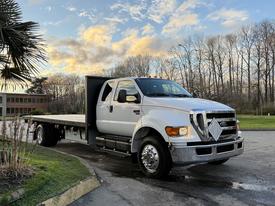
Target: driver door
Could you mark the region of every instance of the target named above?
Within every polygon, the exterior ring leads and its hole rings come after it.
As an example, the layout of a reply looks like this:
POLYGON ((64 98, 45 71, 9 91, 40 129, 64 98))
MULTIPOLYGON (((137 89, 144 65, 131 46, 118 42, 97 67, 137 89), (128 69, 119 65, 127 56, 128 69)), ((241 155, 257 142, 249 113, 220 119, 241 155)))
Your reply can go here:
POLYGON ((138 96, 139 94, 138 90, 137 90, 135 82, 131 80, 122 80, 118 82, 114 98, 111 101, 111 106, 113 107, 113 111, 110 113, 112 121, 112 134, 126 136, 132 136, 133 133, 136 125, 138 121, 141 116, 141 103, 132 102, 128 102, 122 103, 118 102, 118 94, 121 89, 126 90, 127 94, 128 95, 132 97, 133 96, 138 96))

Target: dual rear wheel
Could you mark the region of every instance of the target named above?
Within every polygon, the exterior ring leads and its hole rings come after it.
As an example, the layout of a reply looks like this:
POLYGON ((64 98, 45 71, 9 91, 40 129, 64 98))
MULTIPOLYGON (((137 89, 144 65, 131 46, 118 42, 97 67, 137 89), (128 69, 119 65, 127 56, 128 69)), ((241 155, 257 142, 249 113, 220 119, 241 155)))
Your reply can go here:
POLYGON ((59 139, 57 133, 56 129, 52 126, 48 125, 44 125, 40 124, 41 125, 38 125, 34 133, 34 138, 32 139, 37 140, 37 141, 39 145, 47 147, 51 147, 56 145, 59 139))

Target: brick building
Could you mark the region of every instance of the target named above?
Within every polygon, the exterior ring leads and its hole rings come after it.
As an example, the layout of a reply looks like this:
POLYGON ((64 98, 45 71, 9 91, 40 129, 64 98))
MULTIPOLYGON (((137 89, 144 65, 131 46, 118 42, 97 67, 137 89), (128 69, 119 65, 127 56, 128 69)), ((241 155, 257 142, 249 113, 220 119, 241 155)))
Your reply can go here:
POLYGON ((48 109, 48 103, 49 99, 47 95, 36 94, 16 93, 0 93, 0 116, 11 116, 23 114, 28 114, 33 111, 36 110, 40 110, 46 112, 48 109))

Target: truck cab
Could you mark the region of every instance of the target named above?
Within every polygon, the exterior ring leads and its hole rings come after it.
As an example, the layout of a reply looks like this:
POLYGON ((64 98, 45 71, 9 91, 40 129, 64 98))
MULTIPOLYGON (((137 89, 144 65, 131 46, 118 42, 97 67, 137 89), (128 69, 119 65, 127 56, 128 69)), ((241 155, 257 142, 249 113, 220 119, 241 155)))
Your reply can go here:
POLYGON ((195 98, 180 85, 173 81, 155 78, 130 78, 111 79, 104 81, 98 96, 96 106, 96 145, 102 148, 116 151, 131 154, 137 157, 140 167, 144 174, 150 177, 161 177, 168 174, 173 165, 186 165, 206 162, 212 164, 222 164, 230 158, 242 154, 244 149, 243 139, 239 130, 238 123, 235 110, 228 106, 217 102, 199 98, 195 98))

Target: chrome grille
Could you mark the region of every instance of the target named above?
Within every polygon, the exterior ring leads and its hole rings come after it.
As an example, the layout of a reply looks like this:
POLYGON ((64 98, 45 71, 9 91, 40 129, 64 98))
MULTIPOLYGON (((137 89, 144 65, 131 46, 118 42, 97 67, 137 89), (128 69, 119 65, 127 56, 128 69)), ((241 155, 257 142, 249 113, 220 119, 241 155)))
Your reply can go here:
MULTIPOLYGON (((206 114, 207 120, 207 125, 209 125, 214 117, 218 122, 222 129, 223 130, 221 135, 219 139, 221 140, 224 139, 235 137, 237 133, 236 115, 235 112, 212 112, 206 114)), ((209 137, 211 137, 211 135, 212 134, 208 133, 209 137)))
POLYGON ((212 136, 208 131, 208 127, 213 119, 214 118, 217 120, 222 129, 223 130, 219 139, 219 140, 232 139, 237 137, 237 124, 236 115, 234 111, 213 111, 209 112, 201 111, 195 111, 190 114, 190 119, 193 126, 196 131, 200 137, 202 141, 213 141, 214 138, 212 136))

